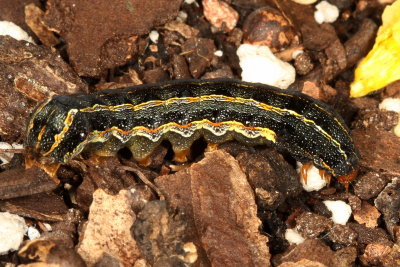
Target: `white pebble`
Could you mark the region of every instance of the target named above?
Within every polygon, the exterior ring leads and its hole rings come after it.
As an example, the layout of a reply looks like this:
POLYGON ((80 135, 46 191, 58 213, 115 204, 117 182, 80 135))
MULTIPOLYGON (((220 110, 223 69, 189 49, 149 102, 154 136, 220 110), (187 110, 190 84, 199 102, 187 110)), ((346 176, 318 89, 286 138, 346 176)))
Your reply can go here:
MULTIPOLYGON (((10 162, 14 155, 14 153, 10 153, 4 152, 6 153, 0 153, 0 165, 8 164, 10 162)), ((11 145, 5 142, 0 142, 0 149, 22 149, 23 147, 23 145, 21 144, 14 143, 11 145)))
POLYGON ((379 105, 379 109, 382 110, 393 111, 399 113, 400 113, 400 98, 385 98, 379 105))
POLYGON ((399 122, 393 129, 394 134, 398 137, 400 137, 400 119, 399 122))
POLYGON ((314 16, 316 22, 320 24, 325 23, 333 23, 338 18, 339 14, 339 9, 334 5, 333 5, 326 1, 321 1, 320 3, 315 6, 317 10, 315 11, 314 16))
POLYGON ((295 80, 295 75, 296 75, 294 67, 288 63, 282 61, 276 57, 274 55, 267 46, 262 46, 246 44, 241 44, 237 51, 237 52, 242 70, 242 81, 263 83, 266 84, 284 89, 288 88, 295 80))
MULTIPOLYGON (((400 98, 385 98, 379 105, 379 109, 381 110, 385 110, 390 111, 397 112, 400 118, 400 98)), ((399 118, 398 123, 393 129, 394 134, 398 137, 400 137, 400 120, 399 118)))
POLYGON ((159 38, 159 33, 156 31, 154 30, 150 32, 149 35, 150 40, 154 43, 157 43, 159 38))
POLYGON ((297 3, 300 4, 307 5, 315 3, 317 0, 292 0, 292 1, 297 3))
MULTIPOLYGON (((320 174, 320 170, 318 169, 313 165, 307 169, 307 183, 301 178, 300 180, 304 190, 308 192, 315 191, 317 191, 321 189, 327 185, 327 180, 323 177, 320 174)), ((297 171, 301 176, 301 170, 303 165, 299 162, 297 162, 297 171)))
POLYGON ((292 54, 292 58, 295 59, 301 54, 305 52, 301 49, 297 49, 299 50, 295 50, 292 54))
POLYGON ((291 244, 299 244, 303 243, 305 239, 296 231, 298 230, 292 229, 287 229, 285 233, 285 239, 291 244))
POLYGON ((187 4, 192 4, 196 2, 196 0, 185 0, 184 2, 187 4))
POLYGON ((180 22, 185 23, 188 17, 188 14, 184 11, 180 10, 182 11, 179 11, 178 15, 176 19, 176 20, 180 22))
POLYGON ((17 215, 11 214, 7 212, 0 212, 0 255, 4 255, 11 251, 18 250, 19 247, 23 240, 25 232, 27 231, 27 227, 23 218, 17 215))
POLYGON ((34 43, 34 40, 21 28, 17 25, 12 22, 8 21, 0 21, 0 35, 8 35, 18 40, 23 40, 27 41, 31 43, 34 43))
POLYGON ((14 149, 23 149, 24 148, 23 144, 13 143, 12 146, 14 149))
POLYGON ((47 231, 51 232, 52 230, 52 229, 51 225, 47 223, 43 223, 43 224, 47 230, 47 231))
POLYGON ((346 204, 345 202, 340 200, 336 201, 333 201, 327 200, 323 202, 329 211, 330 210, 332 214, 331 218, 334 223, 338 224, 345 225, 350 217, 352 212, 350 205, 346 204))
MULTIPOLYGON (((8 164, 14 155, 13 153, 0 153, 0 157, 1 165, 8 164)), ((0 142, 0 149, 11 149, 13 148, 12 145, 9 144, 5 142, 0 142)))
POLYGON ((32 226, 28 227, 27 234, 29 239, 31 240, 40 238, 41 235, 39 231, 34 227, 30 227, 32 226))
POLYGON ((214 55, 218 57, 222 57, 223 55, 223 51, 219 50, 216 50, 214 53, 214 55))

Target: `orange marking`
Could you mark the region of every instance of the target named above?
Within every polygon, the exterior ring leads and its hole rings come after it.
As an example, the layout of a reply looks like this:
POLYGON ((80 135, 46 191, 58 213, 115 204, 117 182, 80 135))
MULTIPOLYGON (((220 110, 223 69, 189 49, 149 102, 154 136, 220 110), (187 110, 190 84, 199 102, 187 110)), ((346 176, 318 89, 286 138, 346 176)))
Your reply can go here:
POLYGON ((349 185, 354 179, 355 179, 358 173, 358 170, 355 170, 349 174, 341 176, 338 176, 337 179, 342 185, 344 185, 347 193, 349 185))
POLYGON ((35 150, 39 150, 39 148, 40 142, 43 136, 44 132, 46 128, 46 124, 45 126, 43 126, 39 133, 37 138, 37 142, 35 144, 35 150))
MULTIPOLYGON (((164 128, 170 127, 172 126, 183 129, 189 128, 195 124, 208 124, 215 127, 220 127, 224 125, 227 125, 239 127, 247 130, 252 131, 256 130, 256 128, 254 127, 246 126, 240 123, 234 122, 224 122, 218 123, 212 122, 208 120, 204 120, 197 123, 190 123, 183 125, 178 124, 173 122, 165 124, 155 129, 153 129, 145 127, 134 127, 137 129, 143 130, 147 132, 154 133, 156 133, 160 131, 164 128)), ((112 130, 113 129, 108 129, 104 131, 104 132, 112 130)), ((121 132, 129 134, 129 132, 125 132, 121 130, 121 132)), ((116 130, 120 131, 119 129, 116 130)))
POLYGON ((308 162, 306 163, 304 163, 301 168, 301 177, 303 180, 306 185, 307 183, 307 174, 308 170, 312 167, 312 163, 308 162))

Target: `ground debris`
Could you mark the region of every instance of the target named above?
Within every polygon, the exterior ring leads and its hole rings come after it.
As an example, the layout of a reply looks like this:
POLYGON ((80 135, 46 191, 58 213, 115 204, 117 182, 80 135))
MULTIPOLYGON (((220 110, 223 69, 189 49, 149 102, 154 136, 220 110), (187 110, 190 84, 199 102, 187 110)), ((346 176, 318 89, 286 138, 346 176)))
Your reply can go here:
POLYGON ((8 36, 0 36, 0 86, 3 90, 0 90, 0 132, 5 140, 14 140, 22 139, 25 132, 26 122, 37 101, 41 101, 56 94, 70 94, 82 92, 87 92, 87 87, 76 75, 72 70, 61 58, 59 54, 44 46, 39 46, 23 41, 18 41, 8 36))
POLYGON ((77 252, 73 249, 69 248, 62 244, 56 241, 44 239, 38 239, 27 242, 19 251, 18 254, 21 258, 37 262, 33 264, 29 264, 26 266, 54 266, 77 267, 86 267, 86 264, 77 252))
POLYGON ((394 228, 398 226, 400 221, 399 211, 400 209, 400 178, 395 178, 392 182, 388 184, 385 188, 378 196, 374 201, 376 208, 382 212, 383 216, 387 229, 394 239, 395 236, 395 230, 394 228))
POLYGON ((93 202, 91 206, 88 221, 83 228, 81 232, 81 239, 78 245, 77 250, 88 265, 93 266, 95 263, 100 264, 105 257, 107 261, 109 257, 113 257, 122 264, 131 267, 140 256, 140 253, 135 241, 131 236, 130 229, 136 218, 131 208, 132 202, 132 195, 130 191, 126 190, 121 190, 118 195, 114 196, 108 194, 99 188, 93 195, 93 202))
POLYGON ((181 209, 188 218, 188 231, 194 243, 198 248, 199 258, 199 264, 209 262, 217 266, 234 264, 239 265, 269 266, 269 253, 266 244, 268 238, 259 233, 260 220, 256 217, 256 208, 254 196, 245 176, 235 159, 225 152, 221 151, 206 153, 205 159, 187 169, 172 175, 158 177, 155 182, 165 194, 172 206, 181 209))
POLYGON ((137 218, 131 229, 132 235, 135 239, 141 251, 143 256, 151 266, 183 266, 194 263, 197 259, 197 247, 190 241, 186 242, 187 238, 187 227, 184 214, 178 211, 176 212, 169 210, 165 201, 149 201, 137 215, 137 218))
POLYGON ((102 70, 124 64, 127 60, 131 58, 135 51, 135 36, 146 33, 153 27, 162 24, 175 17, 177 14, 179 6, 182 0, 168 0, 148 1, 144 0, 136 1, 115 1, 111 6, 108 0, 96 1, 96 8, 93 8, 93 2, 66 0, 68 1, 50 0, 47 4, 48 11, 45 17, 45 23, 63 37, 68 44, 68 51, 71 62, 78 74, 84 76, 98 76, 102 70))

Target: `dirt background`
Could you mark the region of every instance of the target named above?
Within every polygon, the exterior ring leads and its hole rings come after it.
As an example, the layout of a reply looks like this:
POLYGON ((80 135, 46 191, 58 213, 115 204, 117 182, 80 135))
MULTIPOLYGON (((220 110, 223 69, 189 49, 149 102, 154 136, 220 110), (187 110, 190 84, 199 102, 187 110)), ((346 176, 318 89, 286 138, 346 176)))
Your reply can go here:
POLYGON ((302 189, 293 159, 268 147, 247 147, 235 142, 222 144, 217 151, 205 152, 206 143, 200 140, 192 148, 188 165, 174 163, 170 144, 163 144, 154 152, 147 167, 138 166, 124 150, 118 156, 99 160, 92 157, 80 157, 61 167, 53 179, 39 168, 24 169, 24 154, 16 154, 11 161, 0 166, 0 210, 23 216, 27 224, 40 230, 41 240, 26 240, 20 250, 0 256, 0 265, 50 266, 131 266, 387 266, 400 266, 400 216, 400 140, 391 130, 399 121, 398 113, 379 110, 378 105, 386 97, 400 97, 400 83, 396 82, 371 96, 355 99, 349 99, 349 86, 352 81, 355 65, 372 47, 385 5, 373 0, 329 0, 340 9, 340 16, 334 23, 317 24, 314 18, 315 5, 301 5, 288 0, 202 0, 191 4, 177 0, 92 0, 86 1, 64 0, 2 0, 0 4, 0 19, 14 22, 30 34, 36 44, 0 35, 0 140, 9 143, 23 143, 27 118, 40 101, 57 94, 85 93, 185 78, 240 78, 241 70, 236 50, 242 43, 268 45, 276 56, 294 65, 297 79, 288 90, 299 91, 330 104, 341 114, 352 131, 355 144, 360 152, 359 174, 346 191, 334 178, 329 186, 317 192, 306 192, 302 189), (341 200, 350 205, 353 214, 345 225, 334 224, 330 218, 332 214, 322 203, 326 200, 341 200), (306 240, 300 244, 290 244, 285 237, 286 229, 294 229, 306 240), (292 52, 300 49, 305 52, 293 59, 292 52))

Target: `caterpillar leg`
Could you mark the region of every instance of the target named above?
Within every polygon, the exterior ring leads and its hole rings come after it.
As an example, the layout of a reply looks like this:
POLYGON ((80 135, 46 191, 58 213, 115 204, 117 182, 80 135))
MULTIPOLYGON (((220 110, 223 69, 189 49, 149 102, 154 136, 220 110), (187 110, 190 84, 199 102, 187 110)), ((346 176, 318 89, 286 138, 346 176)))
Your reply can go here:
POLYGON ((103 157, 107 157, 116 156, 116 155, 121 148, 122 147, 121 142, 114 138, 110 138, 101 148, 95 150, 93 153, 98 156, 103 157))
POLYGON ((190 153, 190 148, 182 149, 173 148, 174 152, 174 161, 179 162, 186 162, 188 161, 188 157, 190 153))
POLYGON ((358 170, 355 170, 349 174, 342 176, 338 176, 337 179, 345 188, 347 193, 349 185, 354 179, 355 179, 358 173, 358 170))
POLYGON ((133 157, 140 165, 144 166, 148 166, 151 162, 150 156, 155 149, 161 144, 161 140, 156 141, 158 142, 153 142, 147 138, 139 136, 135 136, 131 138, 131 139, 126 145, 131 152, 133 157))
POLYGON ((151 164, 151 160, 150 156, 147 156, 141 159, 136 159, 137 162, 140 166, 145 167, 149 166, 151 164))
POLYGON ((208 141, 206 151, 210 152, 213 151, 217 150, 219 145, 220 144, 209 142, 208 141))

